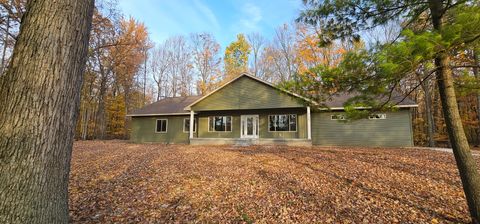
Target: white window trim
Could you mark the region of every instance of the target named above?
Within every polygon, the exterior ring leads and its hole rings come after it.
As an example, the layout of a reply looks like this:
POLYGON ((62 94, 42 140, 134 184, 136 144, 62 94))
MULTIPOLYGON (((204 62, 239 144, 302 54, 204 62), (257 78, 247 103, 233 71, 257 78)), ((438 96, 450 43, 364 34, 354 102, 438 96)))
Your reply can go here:
POLYGON ((346 120, 346 116, 343 114, 332 114, 331 116, 331 120, 346 120), (336 118, 338 119, 335 119, 334 116, 338 116, 336 117, 340 116, 341 118, 340 119, 336 118))
MULTIPOLYGON (((183 121, 183 133, 189 133, 189 130, 185 130, 185 128, 186 120, 190 120, 190 118, 184 118, 183 121)), ((196 126, 198 126, 197 122, 197 118, 194 118, 194 128, 193 133, 196 133, 196 129, 199 128, 196 126)))
MULTIPOLYGON (((270 114, 267 116, 268 122, 267 121, 268 125, 267 128, 268 132, 282 132, 284 133, 289 132, 293 133, 298 132, 298 121, 299 117, 298 114, 270 114), (295 129, 297 130, 293 131, 271 131, 270 128, 270 116, 279 116, 281 115, 288 115, 286 116, 294 115, 296 116, 295 129)), ((290 123, 289 125, 289 130, 290 128, 290 123)))
POLYGON ((233 130, 233 116, 229 115, 230 116, 208 116, 208 132, 232 132, 233 130), (210 123, 211 125, 210 119, 213 117, 230 117, 231 124, 230 127, 231 125, 231 130, 229 131, 218 131, 214 130, 215 128, 213 127, 213 131, 210 131, 210 123))
POLYGON ((168 131, 168 119, 160 119, 156 119, 155 126, 155 133, 167 133, 168 131), (159 120, 164 120, 166 121, 166 125, 165 132, 160 131, 160 132, 157 131, 157 127, 158 123, 159 120))
POLYGON ((387 119, 387 115, 384 113, 379 113, 381 114, 377 114, 369 115, 368 119, 371 120, 383 120, 387 119), (378 116, 380 117, 375 117, 378 116))

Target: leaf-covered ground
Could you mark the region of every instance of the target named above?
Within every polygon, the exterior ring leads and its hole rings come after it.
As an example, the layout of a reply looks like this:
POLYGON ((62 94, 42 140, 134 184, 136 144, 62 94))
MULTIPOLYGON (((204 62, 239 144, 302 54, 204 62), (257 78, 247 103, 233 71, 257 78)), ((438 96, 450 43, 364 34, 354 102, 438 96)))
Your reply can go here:
POLYGON ((311 148, 267 146, 242 147, 228 146, 204 146, 141 144, 133 144, 117 141, 88 141, 75 143, 74 147, 70 183, 70 207, 71 221, 75 223, 189 223, 193 222, 208 223, 388 223, 396 222, 407 223, 457 223, 470 221, 463 192, 452 154, 425 150, 316 147, 311 148))

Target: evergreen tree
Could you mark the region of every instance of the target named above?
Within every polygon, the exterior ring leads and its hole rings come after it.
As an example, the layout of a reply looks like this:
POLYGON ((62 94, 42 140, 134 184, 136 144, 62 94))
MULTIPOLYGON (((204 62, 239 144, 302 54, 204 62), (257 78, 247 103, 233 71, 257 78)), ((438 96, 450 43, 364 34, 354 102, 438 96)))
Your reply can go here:
POLYGON ((325 46, 338 39, 358 40, 362 32, 401 18, 403 22, 401 35, 392 42, 366 50, 358 50, 348 53, 337 68, 318 67, 311 71, 318 79, 308 79, 307 83, 313 80, 321 80, 321 87, 344 91, 356 91, 361 95, 349 101, 346 107, 351 109, 355 106, 367 106, 378 109, 392 108, 392 104, 388 102, 395 88, 406 75, 421 69, 431 69, 423 79, 427 79, 435 74, 440 95, 446 125, 464 189, 473 223, 480 223, 480 179, 475 162, 472 157, 462 124, 458 108, 452 70, 467 65, 453 65, 451 58, 458 52, 463 51, 470 45, 477 43, 480 38, 480 9, 478 1, 465 1, 433 0, 425 1, 403 0, 398 1, 374 0, 359 1, 355 0, 333 0, 329 1, 305 0, 307 9, 301 13, 299 21, 321 25, 322 30, 320 44, 325 46), (379 95, 384 95, 385 102, 377 100, 379 95))

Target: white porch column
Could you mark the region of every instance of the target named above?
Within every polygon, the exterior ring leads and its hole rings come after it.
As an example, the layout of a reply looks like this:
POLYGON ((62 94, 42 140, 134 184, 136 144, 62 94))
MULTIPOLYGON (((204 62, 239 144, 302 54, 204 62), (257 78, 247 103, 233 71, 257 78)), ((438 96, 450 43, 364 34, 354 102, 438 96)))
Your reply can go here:
POLYGON ((189 137, 190 139, 194 138, 194 112, 192 109, 190 112, 190 120, 189 133, 189 137))
POLYGON ((311 140, 311 117, 310 106, 307 106, 307 136, 308 140, 311 140))

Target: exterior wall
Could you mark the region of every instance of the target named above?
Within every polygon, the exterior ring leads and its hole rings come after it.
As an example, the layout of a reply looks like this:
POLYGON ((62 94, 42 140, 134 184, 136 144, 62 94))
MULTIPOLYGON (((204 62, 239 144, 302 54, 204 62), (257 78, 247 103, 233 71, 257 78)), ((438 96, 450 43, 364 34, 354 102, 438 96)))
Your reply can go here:
POLYGON ((381 120, 372 120, 364 119, 345 123, 337 120, 331 120, 331 114, 340 114, 343 112, 324 112, 312 113, 312 143, 316 145, 349 146, 379 146, 396 147, 413 146, 413 136, 411 118, 411 114, 408 109, 395 112, 387 112, 387 119, 381 120))
POLYGON ((147 142, 172 143, 189 143, 189 136, 188 132, 183 132, 184 119, 190 116, 157 116, 155 117, 133 117, 131 125, 131 141, 140 143, 147 142), (167 129, 166 133, 155 133, 156 123, 156 119, 168 119, 167 129))
POLYGON ((259 115, 259 138, 266 138, 285 139, 296 138, 294 139, 303 138, 307 138, 306 108, 286 108, 284 109, 260 110, 229 111, 219 111, 201 112, 198 116, 199 123, 198 128, 199 128, 198 137, 201 138, 241 138, 241 115, 259 115), (269 132, 268 125, 268 115, 273 115, 276 114, 297 114, 297 132, 269 132), (232 116, 232 132, 208 132, 208 116, 232 116))
POLYGON ((192 106, 192 110, 197 111, 239 110, 256 109, 287 108, 295 108, 304 107, 303 102, 299 99, 258 81, 252 79, 246 76, 245 76, 238 79, 192 106))

